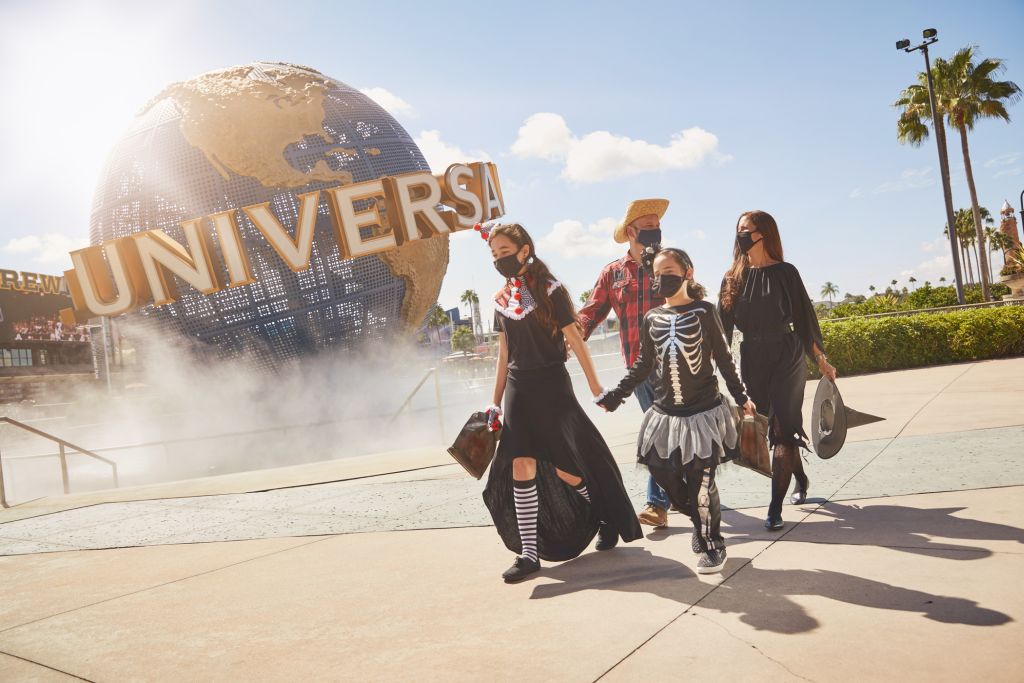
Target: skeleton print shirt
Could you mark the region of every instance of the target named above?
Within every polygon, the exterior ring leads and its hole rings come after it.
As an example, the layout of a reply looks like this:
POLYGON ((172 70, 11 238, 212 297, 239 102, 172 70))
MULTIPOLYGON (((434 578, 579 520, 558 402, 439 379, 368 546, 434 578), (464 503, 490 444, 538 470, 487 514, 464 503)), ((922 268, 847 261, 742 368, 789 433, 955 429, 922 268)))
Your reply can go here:
POLYGON ((687 416, 714 408, 721 400, 714 366, 719 369, 734 400, 741 406, 747 402, 745 387, 741 382, 724 337, 722 326, 714 306, 704 301, 695 301, 684 306, 662 306, 651 310, 644 318, 641 330, 639 356, 617 388, 629 392, 650 376, 655 392, 654 408, 665 414, 687 416))

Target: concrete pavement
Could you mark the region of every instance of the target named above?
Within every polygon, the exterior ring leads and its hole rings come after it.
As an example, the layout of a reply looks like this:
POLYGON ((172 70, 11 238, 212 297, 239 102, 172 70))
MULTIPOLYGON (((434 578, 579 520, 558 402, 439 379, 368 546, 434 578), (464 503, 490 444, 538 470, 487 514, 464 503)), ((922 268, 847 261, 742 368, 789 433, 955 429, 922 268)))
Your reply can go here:
MULTIPOLYGON (((741 469, 723 473, 721 484, 729 559, 723 576, 696 576, 687 523, 673 514, 670 528, 607 553, 589 552, 567 563, 547 565, 536 579, 510 587, 498 577, 511 558, 489 526, 479 495, 481 485, 434 454, 397 454, 382 466, 400 474, 376 471, 372 462, 319 464, 319 473, 274 470, 134 491, 84 494, 70 510, 66 501, 44 499, 0 520, 0 658, 0 680, 505 680, 675 680, 692 674, 742 680, 954 680, 967 676, 1020 681, 1024 574, 1024 358, 851 378, 840 383, 849 405, 890 419, 852 431, 850 444, 833 461, 809 460, 812 501, 783 511, 788 528, 773 535, 762 528, 768 481, 741 469)), ((638 410, 630 433, 629 413, 600 423, 620 462, 629 463, 638 410)), ((623 473, 638 496, 643 474, 624 464, 623 473)))

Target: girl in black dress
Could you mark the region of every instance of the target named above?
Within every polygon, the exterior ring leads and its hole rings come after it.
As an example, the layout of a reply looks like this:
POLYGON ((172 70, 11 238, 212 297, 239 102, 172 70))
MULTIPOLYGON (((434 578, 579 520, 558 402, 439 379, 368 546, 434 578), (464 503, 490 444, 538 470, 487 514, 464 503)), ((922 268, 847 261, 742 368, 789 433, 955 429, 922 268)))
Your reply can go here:
POLYGON ((781 509, 791 478, 797 479, 790 502, 801 505, 806 499, 810 481, 804 471, 799 448, 809 449, 802 423, 802 405, 807 375, 804 359, 805 354, 815 361, 823 376, 835 380, 836 372, 827 359, 816 314, 797 269, 783 260, 783 250, 776 222, 767 212, 751 211, 741 215, 737 223, 733 265, 723 279, 719 302, 719 310, 727 338, 731 342, 733 331, 738 328, 743 334, 741 349, 741 375, 751 398, 770 419, 769 440, 773 448, 771 501, 764 527, 774 530, 783 528, 781 509))
POLYGON ((655 292, 666 302, 645 314, 640 333, 640 354, 624 379, 597 403, 613 412, 638 385, 649 378, 656 397, 652 406, 645 414, 638 437, 638 462, 647 467, 657 483, 667 492, 672 503, 690 517, 694 528, 690 549, 699 555, 697 573, 720 572, 726 561, 725 543, 720 531, 720 503, 714 473, 726 450, 737 447, 738 433, 733 410, 720 392, 714 368, 719 369, 734 399, 747 415, 754 415, 757 407, 748 399, 725 339, 715 307, 703 300, 704 288, 693 280, 693 265, 688 255, 679 249, 667 248, 658 252, 653 262, 655 292))
POLYGON ((492 407, 488 407, 488 423, 503 414, 498 406, 504 398, 504 424, 483 496, 505 546, 518 554, 513 565, 502 576, 507 583, 519 581, 540 570, 539 559, 562 561, 578 556, 598 533, 598 551, 615 547, 619 537, 628 542, 641 537, 642 532, 610 450, 577 401, 566 366, 568 343, 579 361, 594 397, 603 394, 590 355, 580 332, 569 293, 536 256, 533 241, 521 225, 496 225, 487 236, 497 269, 507 280, 496 296, 495 330, 499 332, 499 353, 492 407))

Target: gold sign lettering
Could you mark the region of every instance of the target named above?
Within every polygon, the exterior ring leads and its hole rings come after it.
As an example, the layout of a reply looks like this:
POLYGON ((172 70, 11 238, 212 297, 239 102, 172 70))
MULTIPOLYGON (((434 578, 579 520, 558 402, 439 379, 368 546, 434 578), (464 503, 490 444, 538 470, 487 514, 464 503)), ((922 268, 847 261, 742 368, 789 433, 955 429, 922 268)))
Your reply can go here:
MULTIPOLYGON (((181 244, 159 230, 147 230, 70 253, 74 267, 63 274, 74 306, 60 312, 66 323, 83 322, 95 316, 116 316, 146 305, 165 305, 178 299, 175 277, 207 296, 227 287, 243 286, 256 281, 238 226, 236 209, 207 216, 217 237, 222 262, 215 262, 211 233, 203 228, 206 219, 197 218, 182 223, 186 244, 181 244)), ((506 213, 496 166, 488 161, 469 164, 453 164, 436 178, 428 172, 417 172, 324 189, 331 215, 332 229, 342 258, 351 259, 395 249, 405 243, 472 228, 475 223, 498 218, 506 213)), ((289 268, 297 273, 309 268, 321 192, 315 191, 295 196, 299 208, 293 237, 266 202, 240 208, 289 268)), ((49 276, 0 270, 0 289, 54 293, 60 290, 60 278, 49 276)))

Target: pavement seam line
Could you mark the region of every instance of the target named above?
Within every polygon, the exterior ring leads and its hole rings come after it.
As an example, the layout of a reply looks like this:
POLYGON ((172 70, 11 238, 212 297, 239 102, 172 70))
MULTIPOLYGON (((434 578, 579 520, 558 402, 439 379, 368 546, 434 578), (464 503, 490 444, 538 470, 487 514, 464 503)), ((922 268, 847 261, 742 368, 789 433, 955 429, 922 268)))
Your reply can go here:
POLYGON ((72 678, 90 683, 94 683, 92 679, 88 679, 49 665, 18 655, 0 649, 0 654, 6 655, 13 658, 68 676, 72 678))
POLYGON ((711 619, 704 615, 693 612, 693 616, 700 618, 707 622, 715 625, 733 639, 750 647, 767 660, 775 664, 794 677, 812 683, 817 683, 814 679, 807 678, 798 674, 792 670, 782 662, 772 657, 762 650, 755 644, 742 638, 735 634, 723 624, 711 619))
POLYGON ((286 548, 266 553, 201 572, 150 586, 133 591, 69 609, 5 628, 0 629, 0 634, 42 622, 47 620, 106 603, 171 585, 194 578, 207 575, 244 564, 301 548, 317 543, 330 540, 331 536, 327 536, 286 548))

